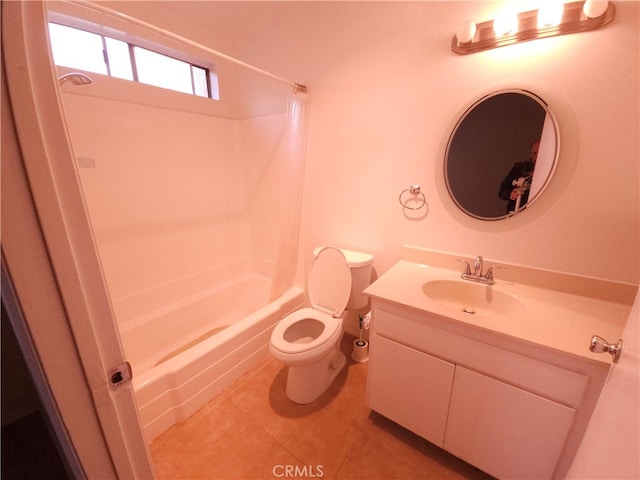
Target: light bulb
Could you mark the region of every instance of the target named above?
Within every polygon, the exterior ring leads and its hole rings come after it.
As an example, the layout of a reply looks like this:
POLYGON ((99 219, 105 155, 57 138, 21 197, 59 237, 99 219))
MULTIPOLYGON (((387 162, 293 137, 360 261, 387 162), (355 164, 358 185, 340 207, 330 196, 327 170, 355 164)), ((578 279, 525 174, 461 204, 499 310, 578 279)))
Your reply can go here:
POLYGON ((464 21, 459 27, 456 33, 456 37, 458 42, 462 44, 468 43, 472 41, 476 33, 477 28, 475 22, 469 21, 464 21))
POLYGON ((585 15, 589 18, 595 18, 599 17, 605 13, 608 8, 608 1, 604 0, 587 0, 583 7, 583 11, 585 15))
POLYGON ((546 2, 538 11, 538 28, 542 28, 547 27, 554 26, 559 24, 562 18, 564 7, 562 3, 554 2, 546 2))
POLYGON ((497 38, 501 37, 509 33, 516 33, 517 25, 517 19, 516 15, 510 12, 504 12, 497 16, 494 20, 493 26, 495 34, 497 38))

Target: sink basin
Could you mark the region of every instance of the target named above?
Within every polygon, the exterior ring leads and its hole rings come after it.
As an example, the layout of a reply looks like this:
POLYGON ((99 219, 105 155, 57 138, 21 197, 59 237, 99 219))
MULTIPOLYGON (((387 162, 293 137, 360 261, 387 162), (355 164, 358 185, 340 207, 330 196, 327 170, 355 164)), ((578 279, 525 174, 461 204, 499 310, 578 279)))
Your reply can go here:
POLYGON ((425 295, 433 301, 448 307, 453 308, 468 314, 508 316, 516 316, 526 311, 526 305, 517 297, 499 290, 492 286, 465 281, 445 280, 434 280, 423 284, 422 290, 425 295))

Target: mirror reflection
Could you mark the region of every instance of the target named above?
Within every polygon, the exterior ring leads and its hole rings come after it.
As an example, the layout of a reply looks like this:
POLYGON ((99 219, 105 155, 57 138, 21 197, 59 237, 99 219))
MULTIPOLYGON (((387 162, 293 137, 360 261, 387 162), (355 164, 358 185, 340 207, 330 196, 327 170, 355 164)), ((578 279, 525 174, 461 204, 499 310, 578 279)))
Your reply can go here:
POLYGON ((557 130, 553 117, 544 101, 532 93, 520 90, 501 91, 484 97, 472 105, 457 123, 451 135, 445 156, 445 177, 448 190, 453 200, 465 213, 482 220, 495 220, 507 218, 527 208, 544 190, 553 172, 557 154, 557 130))

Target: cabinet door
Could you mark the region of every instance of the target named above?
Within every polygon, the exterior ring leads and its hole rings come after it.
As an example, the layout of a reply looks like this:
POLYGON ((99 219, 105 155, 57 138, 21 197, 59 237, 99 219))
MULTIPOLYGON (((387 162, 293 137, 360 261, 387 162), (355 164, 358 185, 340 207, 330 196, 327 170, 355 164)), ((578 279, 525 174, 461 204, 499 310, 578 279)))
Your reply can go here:
POLYGON ((572 424, 575 413, 573 409, 488 377, 458 366, 455 374, 444 446, 446 450, 488 473, 499 478, 538 479, 551 478, 572 424))
POLYGON ((442 447, 450 394, 455 366, 451 364, 396 342, 374 335, 372 341, 368 383, 369 399, 369 406, 374 410, 437 445, 442 447))

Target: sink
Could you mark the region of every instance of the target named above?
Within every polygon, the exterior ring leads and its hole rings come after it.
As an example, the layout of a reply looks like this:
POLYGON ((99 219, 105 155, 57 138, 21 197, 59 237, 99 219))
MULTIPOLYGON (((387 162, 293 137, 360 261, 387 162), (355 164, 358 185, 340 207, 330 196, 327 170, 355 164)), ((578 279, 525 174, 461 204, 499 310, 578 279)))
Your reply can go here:
POLYGON ((447 280, 433 280, 423 284, 422 290, 425 295, 433 301, 448 307, 456 309, 470 315, 475 314, 487 316, 493 315, 504 316, 515 316, 523 313, 527 310, 526 306, 521 300, 514 296, 497 289, 493 286, 465 281, 447 280))

